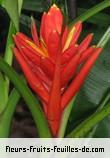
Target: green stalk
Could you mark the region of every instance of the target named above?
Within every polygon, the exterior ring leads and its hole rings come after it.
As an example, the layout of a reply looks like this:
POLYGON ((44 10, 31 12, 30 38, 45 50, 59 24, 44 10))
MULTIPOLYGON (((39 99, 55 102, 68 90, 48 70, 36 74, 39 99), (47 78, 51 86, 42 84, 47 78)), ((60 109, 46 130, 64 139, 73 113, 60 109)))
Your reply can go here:
POLYGON ((60 126, 59 130, 58 135, 59 138, 63 138, 65 134, 66 129, 68 121, 72 108, 73 108, 76 97, 76 95, 73 99, 67 106, 64 110, 64 111, 62 115, 60 126))
POLYGON ((97 47, 103 47, 104 49, 104 47, 109 40, 110 38, 110 27, 108 27, 108 28, 101 39, 97 45, 97 47))
MULTIPOLYGON (((12 48, 14 45, 12 37, 13 36, 11 35, 16 33, 16 30, 14 24, 13 25, 12 20, 10 23, 8 35, 7 39, 6 48, 5 52, 4 59, 10 66, 12 65, 13 57, 12 48)), ((7 76, 5 76, 7 89, 7 93, 9 93, 9 80, 7 76)))
MULTIPOLYGON (((98 14, 96 14, 88 19, 87 18, 87 22, 94 23, 92 24, 97 24, 99 26, 108 26, 110 24, 110 20, 108 19, 110 19, 110 15, 106 13, 98 12, 98 14)), ((80 15, 84 13, 84 12, 88 10, 89 9, 79 8, 78 9, 78 15, 80 15)))
MULTIPOLYGON (((19 27, 18 24, 19 26, 19 21, 17 22, 18 21, 13 21, 15 20, 15 16, 19 16, 16 18, 19 19, 21 12, 23 1, 24 0, 17 0, 17 1, 16 5, 18 6, 14 6, 15 8, 13 9, 17 8, 18 10, 15 11, 19 13, 14 15, 13 16, 9 14, 10 15, 11 21, 10 19, 10 24, 8 34, 6 46, 4 58, 5 61, 11 66, 13 61, 13 57, 12 48, 14 44, 14 42, 12 36, 14 34, 18 31, 19 31, 19 27)), ((4 6, 5 8, 6 9, 8 13, 10 13, 10 6, 7 4, 10 2, 6 1, 7 2, 3 1, 2 4, 3 8, 4 6)), ((9 78, 8 80, 7 76, 5 76, 7 89, 7 93, 9 93, 9 78)), ((12 1, 11 2, 12 4, 12 1)))
POLYGON ((48 123, 47 122, 44 114, 38 102, 30 90, 24 83, 15 71, 4 61, 0 57, 0 70, 4 72, 14 85, 20 94, 21 94, 25 101, 29 109, 30 110, 36 125, 37 129, 38 129, 38 133, 41 138, 51 137, 51 135, 50 131, 48 127, 48 123))
POLYGON ((12 35, 16 33, 16 30, 14 25, 11 21, 10 24, 8 34, 7 40, 5 53, 4 58, 5 61, 10 65, 12 65, 12 61, 13 57, 12 48, 14 44, 12 37, 12 35))
POLYGON ((100 3, 89 9, 85 12, 79 16, 71 23, 69 24, 72 25, 77 21, 81 20, 83 23, 85 21, 92 16, 104 9, 110 6, 110 0, 105 0, 100 3))
MULTIPOLYGON (((95 112, 96 113, 100 112, 104 107, 105 106, 106 106, 110 98, 110 93, 107 93, 103 100, 102 100, 100 104, 95 112)), ((90 131, 92 132, 88 132, 86 136, 87 138, 91 138, 94 134, 98 126, 98 124, 96 124, 92 130, 90 131)))
POLYGON ((104 106, 106 105, 110 98, 110 93, 108 93, 104 98, 100 104, 100 107, 99 105, 96 111, 96 113, 103 109, 104 106))
POLYGON ((106 117, 110 115, 110 105, 107 105, 107 106, 103 108, 100 112, 96 113, 95 113, 89 117, 89 118, 84 121, 77 127, 75 128, 77 129, 73 130, 69 135, 66 136, 70 138, 70 137, 75 138, 81 138, 85 136, 95 125, 101 121, 106 117))
POLYGON ((0 116, 0 138, 8 138, 9 136, 11 124, 13 116, 16 106, 16 105, 18 102, 20 98, 20 96, 16 89, 13 89, 9 97, 8 102, 6 106, 6 108, 2 114, 0 116))

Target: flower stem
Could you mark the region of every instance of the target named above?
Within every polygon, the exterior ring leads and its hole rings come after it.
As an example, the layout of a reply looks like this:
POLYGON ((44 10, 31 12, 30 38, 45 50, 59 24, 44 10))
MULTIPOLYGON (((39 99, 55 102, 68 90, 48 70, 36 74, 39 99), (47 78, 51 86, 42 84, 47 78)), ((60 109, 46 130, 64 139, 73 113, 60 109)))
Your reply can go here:
POLYGON ((68 121, 72 108, 73 108, 76 97, 77 96, 75 96, 72 101, 68 104, 62 115, 60 126, 59 130, 58 135, 59 138, 63 138, 65 134, 66 129, 68 121))

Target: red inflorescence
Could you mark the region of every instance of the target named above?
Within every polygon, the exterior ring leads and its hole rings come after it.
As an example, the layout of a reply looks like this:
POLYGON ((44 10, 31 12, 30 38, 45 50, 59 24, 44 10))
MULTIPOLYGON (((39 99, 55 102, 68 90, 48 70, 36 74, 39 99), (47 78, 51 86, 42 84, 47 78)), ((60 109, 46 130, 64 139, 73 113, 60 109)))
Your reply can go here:
POLYGON ((32 34, 32 40, 20 32, 13 36, 16 46, 14 49, 14 53, 16 58, 19 63, 30 86, 34 91, 40 98, 43 106, 44 111, 46 116, 51 130, 53 134, 53 136, 57 136, 58 131, 60 123, 62 113, 65 108, 78 91, 82 85, 86 78, 92 67, 99 55, 102 49, 94 46, 90 46, 93 36, 93 34, 89 34, 80 44, 77 43, 79 36, 82 30, 82 22, 78 21, 73 27, 69 28, 63 24, 63 16, 61 10, 55 5, 53 5, 48 12, 43 14, 41 24, 39 37, 36 28, 35 22, 36 21, 32 20, 31 30, 32 34))

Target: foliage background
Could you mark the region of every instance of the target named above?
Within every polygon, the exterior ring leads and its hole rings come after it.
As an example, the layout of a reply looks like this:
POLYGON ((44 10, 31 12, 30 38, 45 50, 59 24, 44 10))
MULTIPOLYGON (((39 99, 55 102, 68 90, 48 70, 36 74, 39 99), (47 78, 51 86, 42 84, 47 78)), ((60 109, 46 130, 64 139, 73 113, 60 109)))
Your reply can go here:
MULTIPOLYGON (((66 133, 68 133, 74 128, 81 122, 95 111, 99 106, 103 99, 105 95, 110 93, 110 43, 109 41, 103 52, 90 73, 84 85, 81 89, 76 100, 75 104, 70 116, 68 126, 66 133)), ((22 13, 20 17, 20 31, 21 31, 30 36, 30 26, 31 16, 34 16, 38 29, 39 29, 41 17, 43 12, 47 10, 52 3, 56 3, 59 7, 60 6, 66 18, 64 19, 69 23, 71 23, 75 18, 76 17, 95 5, 103 1, 101 0, 86 0, 86 4, 83 0, 51 0, 53 1, 47 0, 24 0, 23 4, 22 13)), ((84 23, 83 30, 82 34, 80 38, 84 37, 87 33, 92 32, 94 33, 94 39, 93 44, 98 42, 107 28, 110 24, 110 8, 106 8, 106 9, 90 18, 85 22, 84 23)), ((1 52, 5 52, 4 51, 9 25, 9 19, 8 15, 5 10, 2 8, 0 10, 0 48, 1 52)), ((87 137, 110 137, 110 117, 108 117, 102 121, 98 124, 88 133, 87 137)), ((23 108, 26 112, 27 112, 27 108, 23 108)), ((14 20, 18 22, 17 18, 14 20)), ((31 125, 33 125, 33 122, 31 122, 31 125)), ((33 129, 34 131, 34 126, 33 129)))

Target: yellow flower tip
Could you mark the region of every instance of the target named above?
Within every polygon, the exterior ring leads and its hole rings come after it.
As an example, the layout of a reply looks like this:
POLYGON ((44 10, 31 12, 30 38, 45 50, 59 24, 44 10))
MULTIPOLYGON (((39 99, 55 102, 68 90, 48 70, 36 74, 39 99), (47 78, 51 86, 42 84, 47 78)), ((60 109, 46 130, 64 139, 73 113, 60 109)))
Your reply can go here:
POLYGON ((46 14, 49 16, 52 14, 49 12, 46 14))
POLYGON ((36 45, 32 42, 26 39, 25 42, 29 44, 29 45, 33 47, 34 46, 36 45))
POLYGON ((80 19, 78 22, 82 23, 82 21, 80 19))
POLYGON ((78 47, 78 44, 75 44, 75 47, 78 47))
POLYGON ((15 36, 15 34, 12 34, 13 39, 15 36))
POLYGON ((45 56, 46 57, 49 55, 47 53, 43 51, 32 42, 28 40, 25 40, 27 44, 30 44, 28 45, 41 55, 45 56))
POLYGON ((92 36, 94 36, 94 33, 89 34, 92 36))
POLYGON ((82 24, 82 21, 80 20, 76 23, 82 24))
POLYGON ((31 15, 31 23, 33 24, 35 21, 34 17, 31 15))
POLYGON ((96 45, 91 46, 94 48, 96 48, 96 45))
POLYGON ((73 27, 70 31, 67 37, 67 39, 64 47, 63 50, 64 51, 68 48, 70 44, 76 30, 76 27, 73 26, 73 27))
POLYGON ((55 9, 59 11, 61 9, 57 8, 55 9))
POLYGON ((17 32, 16 35, 19 35, 19 32, 17 32))
POLYGON ((55 7, 53 8, 58 8, 56 4, 54 4, 53 3, 52 8, 55 7))
POLYGON ((75 27, 76 29, 82 26, 82 21, 79 21, 75 23, 72 27, 75 27))
POLYGON ((55 9, 57 10, 60 10, 56 4, 54 4, 50 7, 55 9))

